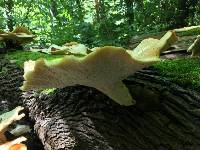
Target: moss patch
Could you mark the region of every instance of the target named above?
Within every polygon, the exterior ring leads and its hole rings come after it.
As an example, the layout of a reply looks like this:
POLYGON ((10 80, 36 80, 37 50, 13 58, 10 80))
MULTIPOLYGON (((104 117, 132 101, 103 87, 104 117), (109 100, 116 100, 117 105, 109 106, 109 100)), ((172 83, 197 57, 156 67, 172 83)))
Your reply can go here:
POLYGON ((31 60, 36 60, 40 58, 44 58, 48 60, 54 60, 54 59, 63 57, 63 55, 53 55, 36 52, 26 51, 17 51, 15 52, 10 52, 4 56, 6 57, 6 58, 10 60, 15 61, 18 66, 23 67, 23 63, 26 61, 31 60))
POLYGON ((163 76, 168 78, 174 82, 184 86, 191 87, 196 90, 200 91, 200 58, 181 58, 183 59, 170 60, 166 60, 161 62, 154 65, 154 68, 158 70, 161 74, 163 76))
POLYGON ((55 92, 56 88, 52 88, 50 89, 46 89, 41 91, 41 93, 46 94, 46 95, 53 94, 55 92))

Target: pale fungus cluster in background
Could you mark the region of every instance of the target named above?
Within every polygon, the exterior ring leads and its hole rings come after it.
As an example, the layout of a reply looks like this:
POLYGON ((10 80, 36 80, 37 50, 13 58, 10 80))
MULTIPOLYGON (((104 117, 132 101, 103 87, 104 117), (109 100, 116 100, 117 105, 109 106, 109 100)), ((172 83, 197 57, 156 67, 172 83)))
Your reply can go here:
POLYGON ((16 27, 12 32, 6 32, 2 30, 0 30, 0 42, 4 42, 11 41, 16 44, 21 45, 31 42, 32 42, 35 36, 25 27, 20 26, 16 27))

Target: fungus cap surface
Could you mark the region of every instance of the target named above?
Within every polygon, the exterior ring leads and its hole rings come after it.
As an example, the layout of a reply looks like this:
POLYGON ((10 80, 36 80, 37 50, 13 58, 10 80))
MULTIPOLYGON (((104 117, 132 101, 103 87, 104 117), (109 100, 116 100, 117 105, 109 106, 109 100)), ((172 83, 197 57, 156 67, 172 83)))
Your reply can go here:
POLYGON ((0 40, 1 42, 9 40, 17 42, 20 44, 23 44, 33 41, 33 40, 35 36, 25 27, 20 26, 16 27, 12 32, 0 32, 0 36, 1 40, 0 40))

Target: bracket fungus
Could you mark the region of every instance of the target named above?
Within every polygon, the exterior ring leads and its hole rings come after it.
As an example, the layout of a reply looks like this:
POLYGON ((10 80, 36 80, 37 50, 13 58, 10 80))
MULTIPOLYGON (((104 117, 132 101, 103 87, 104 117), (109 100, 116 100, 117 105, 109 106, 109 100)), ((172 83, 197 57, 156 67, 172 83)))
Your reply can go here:
POLYGON ((56 46, 50 47, 50 53, 54 55, 77 55, 75 54, 80 55, 87 55, 87 52, 88 48, 83 44, 82 44, 75 42, 69 42, 71 43, 67 43, 60 47, 61 46, 56 46))
POLYGON ((83 56, 87 55, 90 51, 84 44, 76 43, 78 42, 70 42, 65 44, 61 46, 60 46, 53 44, 48 48, 42 49, 31 49, 31 51, 35 52, 39 52, 55 55, 74 55, 83 56))
POLYGON ((0 33, 0 42, 5 42, 7 47, 11 47, 13 45, 17 46, 25 44, 33 41, 33 40, 35 36, 25 27, 20 26, 16 27, 12 32, 5 32, 1 30, 0 33))
POLYGON ((200 36, 199 34, 193 44, 189 47, 187 51, 190 52, 192 52, 191 56, 200 56, 200 36))
POLYGON ((11 111, 5 113, 1 115, 0 116, 0 150, 27 150, 26 145, 25 145, 20 142, 26 141, 26 138, 24 137, 20 137, 11 141, 7 141, 7 139, 4 134, 8 130, 8 126, 15 121, 19 120, 25 116, 25 114, 24 113, 20 114, 18 113, 25 108, 19 106, 17 107, 11 111))
POLYGON ((62 88, 68 86, 79 85, 83 85, 95 88, 102 92, 119 104, 127 106, 132 105, 135 103, 127 87, 123 84, 122 80, 138 71, 145 67, 147 67, 160 60, 159 56, 161 51, 165 50, 178 39, 173 31, 169 31, 159 40, 155 39, 149 39, 142 41, 140 45, 133 51, 129 50, 119 47, 108 46, 97 48, 94 51, 83 57, 66 56, 58 60, 52 61, 49 62, 43 59, 40 59, 36 61, 28 61, 24 63, 24 78, 25 80, 21 89, 26 91, 29 90, 36 90, 48 88, 62 88))

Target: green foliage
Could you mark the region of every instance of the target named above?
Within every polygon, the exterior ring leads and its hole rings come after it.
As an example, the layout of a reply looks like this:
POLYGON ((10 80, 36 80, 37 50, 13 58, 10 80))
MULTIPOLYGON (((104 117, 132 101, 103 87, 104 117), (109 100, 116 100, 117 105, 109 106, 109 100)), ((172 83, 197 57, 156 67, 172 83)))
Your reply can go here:
POLYGON ((55 92, 56 88, 52 88, 50 89, 46 89, 41 91, 42 94, 47 94, 45 95, 53 94, 55 92))
POLYGON ((7 0, 0 2, 0 24, 0 28, 9 30, 13 26, 23 25, 29 27, 37 37, 36 42, 33 44, 43 47, 53 44, 61 45, 70 41, 77 41, 90 46, 113 45, 125 46, 131 37, 145 32, 166 30, 191 25, 196 25, 200 23, 200 0, 189 0, 185 1, 181 0, 139 0, 97 0, 93 1, 79 0, 65 0, 67 1, 59 0, 7 0))
POLYGON ((173 81, 179 84, 187 86, 191 86, 191 84, 193 89, 199 90, 200 86, 200 59, 198 58, 185 58, 183 59, 169 60, 163 61, 154 65, 154 68, 160 71, 161 73, 161 75, 168 78, 173 81))
POLYGON ((15 61, 18 66, 23 67, 24 62, 30 60, 36 60, 40 58, 43 58, 49 60, 54 60, 54 59, 63 57, 63 55, 53 55, 41 53, 36 52, 24 51, 18 51, 14 52, 11 52, 7 54, 6 54, 5 58, 9 59, 10 60, 15 61))

